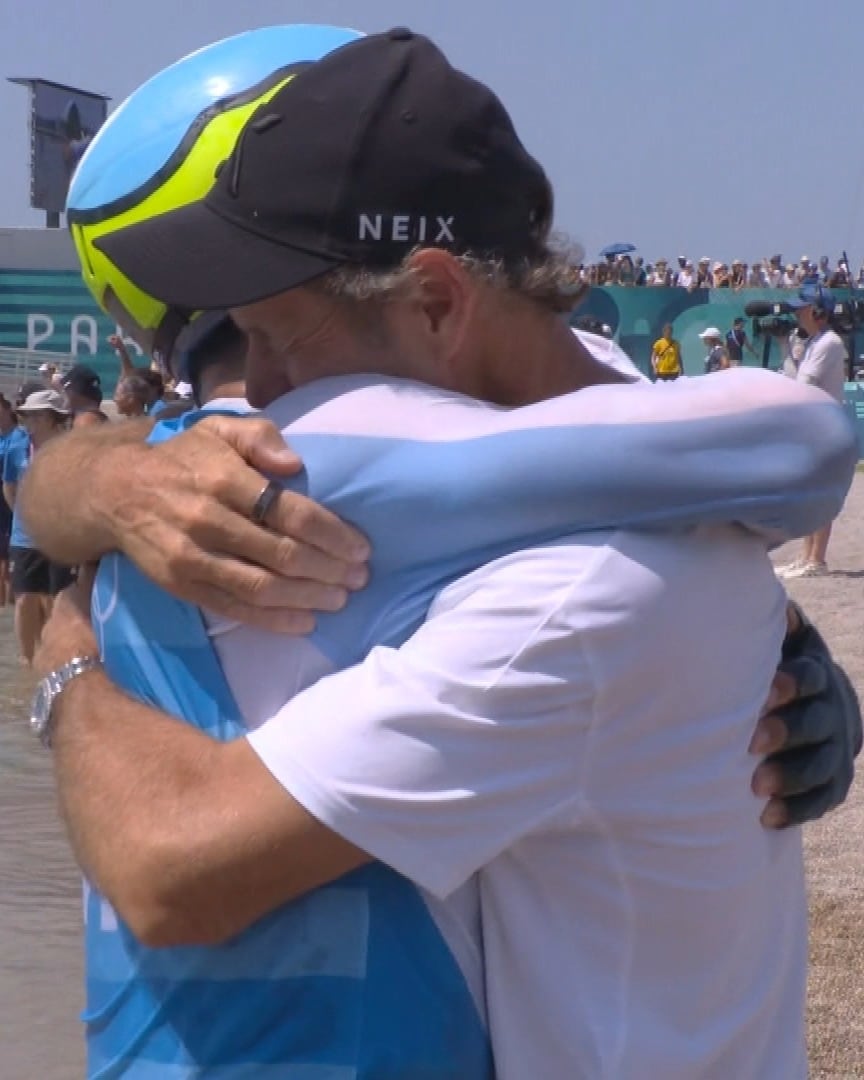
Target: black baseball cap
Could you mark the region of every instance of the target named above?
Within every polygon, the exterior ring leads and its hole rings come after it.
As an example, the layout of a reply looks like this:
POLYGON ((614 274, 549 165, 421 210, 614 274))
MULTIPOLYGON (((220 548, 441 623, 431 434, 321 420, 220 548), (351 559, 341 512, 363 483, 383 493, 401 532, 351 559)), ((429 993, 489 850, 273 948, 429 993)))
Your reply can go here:
POLYGON ((525 150, 503 105, 489 88, 453 68, 432 41, 407 29, 396 29, 345 45, 301 71, 252 115, 205 199, 102 237, 94 242, 139 288, 172 307, 187 311, 244 306, 306 283, 342 264, 355 264, 384 269, 396 265, 417 245, 517 260, 542 252, 552 216, 552 191, 543 169, 525 150))
POLYGON ((102 400, 101 378, 97 372, 86 364, 81 363, 73 365, 62 377, 62 384, 65 389, 70 390, 99 404, 102 400))
POLYGON ((228 346, 245 350, 246 337, 233 321, 228 313, 221 309, 215 309, 203 313, 192 321, 181 339, 176 368, 178 378, 195 386, 199 382, 201 373, 213 359, 220 359, 222 351, 228 346))
POLYGON ((86 364, 80 363, 74 365, 62 376, 62 385, 77 391, 82 392, 101 388, 101 378, 97 372, 86 364))

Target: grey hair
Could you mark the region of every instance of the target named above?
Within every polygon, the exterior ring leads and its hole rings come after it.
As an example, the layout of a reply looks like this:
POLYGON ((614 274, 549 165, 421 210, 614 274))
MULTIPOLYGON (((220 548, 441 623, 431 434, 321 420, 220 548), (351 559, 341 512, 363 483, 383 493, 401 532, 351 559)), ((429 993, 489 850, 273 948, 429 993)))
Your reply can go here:
MULTIPOLYGON (((578 304, 587 290, 579 272, 584 256, 583 250, 577 245, 559 241, 534 256, 508 261, 501 257, 468 253, 454 256, 470 275, 496 289, 513 291, 556 313, 568 313, 578 304)), ((372 302, 385 302, 410 293, 417 282, 417 268, 412 262, 412 257, 419 248, 414 248, 397 267, 384 270, 360 265, 344 264, 317 280, 316 286, 328 295, 357 303, 372 302)))
POLYGON ((124 391, 138 398, 146 398, 150 392, 150 385, 146 379, 139 375, 133 374, 121 378, 118 383, 115 391, 124 391))

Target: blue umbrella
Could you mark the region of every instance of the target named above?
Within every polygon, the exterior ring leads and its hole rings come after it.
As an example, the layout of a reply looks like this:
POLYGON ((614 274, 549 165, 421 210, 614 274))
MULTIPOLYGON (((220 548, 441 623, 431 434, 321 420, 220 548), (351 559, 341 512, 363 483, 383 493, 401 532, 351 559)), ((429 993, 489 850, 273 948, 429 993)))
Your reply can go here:
POLYGON ((608 258, 633 252, 637 250, 636 246, 630 243, 617 242, 606 246, 600 252, 600 256, 608 258))

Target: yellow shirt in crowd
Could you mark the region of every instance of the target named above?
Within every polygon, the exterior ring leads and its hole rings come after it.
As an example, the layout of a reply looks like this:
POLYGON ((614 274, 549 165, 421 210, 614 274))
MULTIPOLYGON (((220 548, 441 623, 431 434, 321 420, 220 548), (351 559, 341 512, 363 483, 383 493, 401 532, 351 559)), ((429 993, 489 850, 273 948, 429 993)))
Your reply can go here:
POLYGON ((662 337, 655 342, 653 349, 653 355, 656 373, 666 375, 681 373, 680 347, 677 341, 662 337))

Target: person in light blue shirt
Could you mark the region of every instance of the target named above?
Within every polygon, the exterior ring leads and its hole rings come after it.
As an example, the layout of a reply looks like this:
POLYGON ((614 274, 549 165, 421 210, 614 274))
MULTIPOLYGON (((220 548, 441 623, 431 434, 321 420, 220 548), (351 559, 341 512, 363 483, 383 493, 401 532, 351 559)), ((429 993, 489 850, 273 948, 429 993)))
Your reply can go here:
MULTIPOLYGON (((29 446, 29 440, 26 431, 18 425, 12 403, 4 395, 0 393, 0 481, 3 480, 7 457, 16 455, 20 446, 29 446)), ((5 496, 0 496, 0 606, 4 606, 12 600, 11 583, 9 577, 9 550, 13 519, 13 508, 6 500, 5 496)))
POLYGON ((3 461, 3 498, 13 511, 9 547, 9 561, 11 585, 15 595, 15 627, 21 662, 30 665, 50 611, 52 598, 74 579, 73 571, 48 559, 34 545, 17 506, 17 491, 36 451, 66 430, 69 414, 64 398, 54 390, 46 389, 31 393, 16 410, 23 428, 22 435, 9 445, 3 461))

